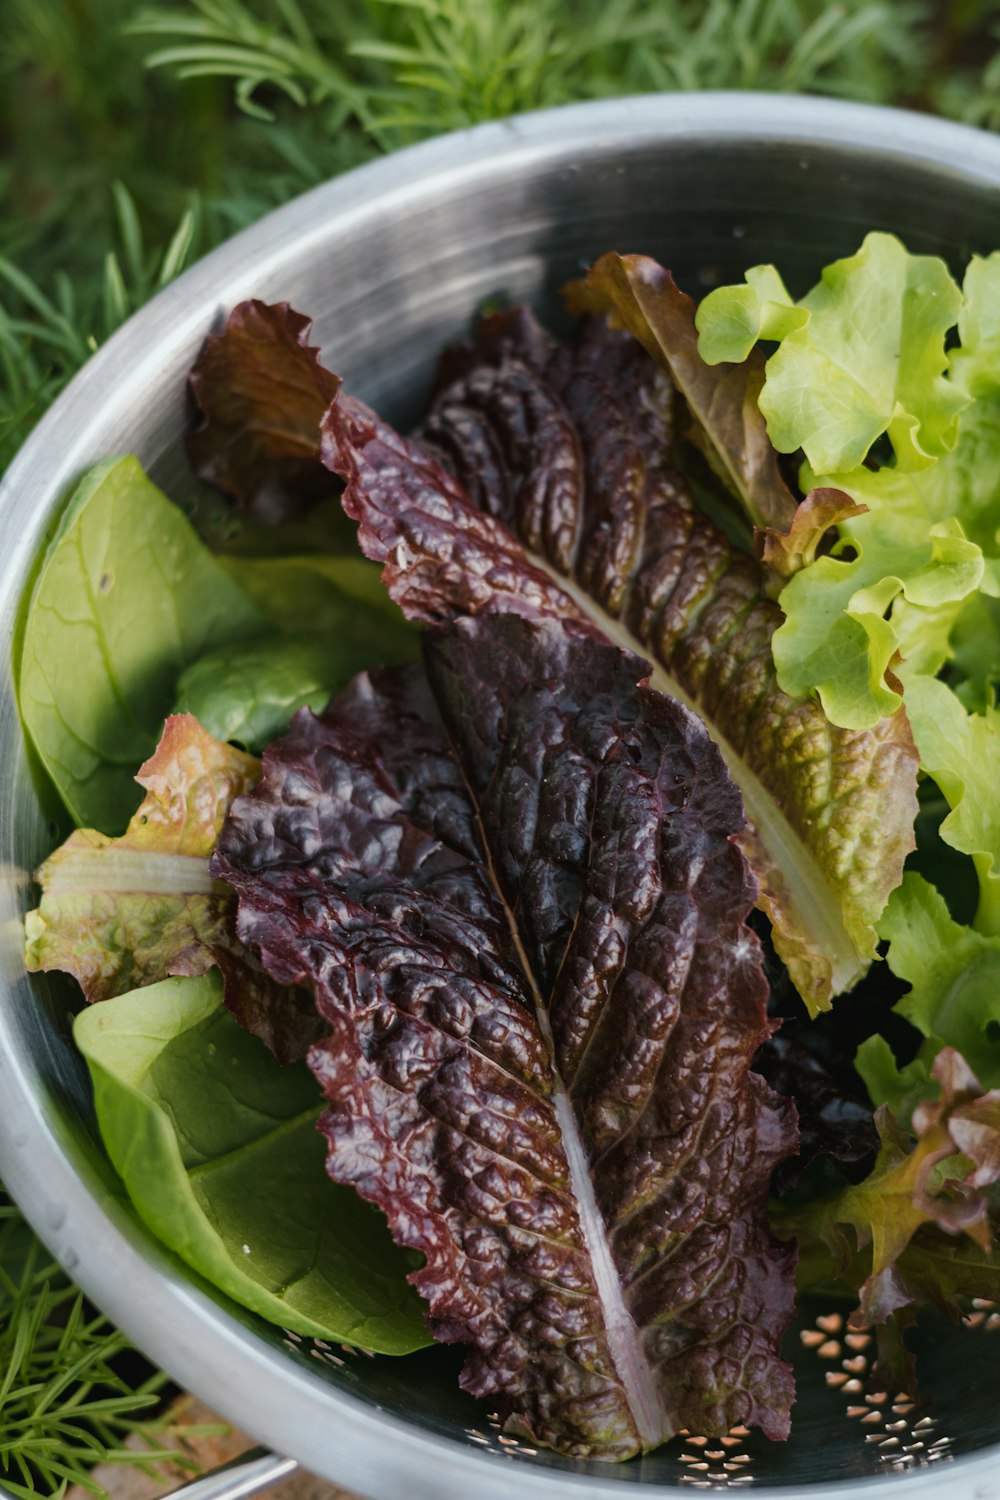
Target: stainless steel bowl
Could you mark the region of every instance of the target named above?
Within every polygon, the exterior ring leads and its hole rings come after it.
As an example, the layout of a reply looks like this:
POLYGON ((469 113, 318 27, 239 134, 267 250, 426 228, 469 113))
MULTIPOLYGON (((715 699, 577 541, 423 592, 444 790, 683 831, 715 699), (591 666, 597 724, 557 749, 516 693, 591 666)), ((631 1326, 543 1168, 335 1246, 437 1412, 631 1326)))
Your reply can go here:
POLYGON ((896 231, 913 250, 941 252, 956 264, 1000 245, 1000 141, 960 127, 904 113, 810 99, 719 94, 610 101, 541 113, 447 137, 361 169, 295 201, 206 258, 127 324, 77 378, 32 435, 0 490, 0 603, 2 630, 0 877, 0 1173, 43 1239, 96 1302, 174 1376, 272 1447, 371 1497, 503 1500, 515 1489, 524 1500, 616 1500, 633 1493, 666 1497, 680 1486, 745 1488, 792 1497, 851 1493, 896 1470, 900 1495, 1000 1498, 1000 1316, 983 1306, 968 1326, 926 1330, 925 1407, 896 1408, 869 1383, 870 1346, 848 1345, 832 1308, 810 1309, 799 1332, 800 1395, 789 1445, 739 1435, 719 1444, 681 1440, 620 1470, 531 1452, 502 1436, 484 1408, 459 1393, 456 1357, 443 1349, 396 1362, 299 1345, 217 1297, 169 1257, 123 1214, 101 1157, 83 1069, 70 1043, 68 990, 21 972, 20 918, 31 897, 30 875, 56 834, 33 789, 19 732, 9 666, 19 598, 66 489, 85 466, 112 453, 135 452, 169 493, 190 486, 181 440, 186 420, 184 377, 206 334, 241 297, 286 298, 313 315, 327 363, 347 376, 351 387, 401 422, 413 417, 437 350, 494 293, 552 309, 558 285, 606 248, 654 253, 695 293, 760 261, 776 260, 796 288, 874 227, 896 231))

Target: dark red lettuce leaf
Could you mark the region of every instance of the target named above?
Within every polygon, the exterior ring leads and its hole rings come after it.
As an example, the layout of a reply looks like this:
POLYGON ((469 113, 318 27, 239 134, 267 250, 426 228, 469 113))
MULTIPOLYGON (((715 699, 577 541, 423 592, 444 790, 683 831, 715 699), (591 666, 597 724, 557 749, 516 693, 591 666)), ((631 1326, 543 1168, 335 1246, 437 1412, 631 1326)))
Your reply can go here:
POLYGON ((229 316, 224 334, 209 337, 189 377, 190 388, 203 418, 188 438, 188 452, 196 474, 228 495, 254 520, 273 524, 297 515, 337 488, 319 460, 319 425, 324 411, 336 394, 341 382, 319 363, 319 350, 307 342, 312 322, 285 303, 270 305, 254 300, 239 304, 229 316))
POLYGON ((530 563, 521 542, 486 509, 472 508, 466 493, 425 444, 401 436, 359 400, 343 395, 329 409, 323 419, 324 460, 347 482, 342 500, 346 514, 359 524, 359 542, 366 556, 384 565, 383 577, 390 594, 409 618, 427 626, 449 622, 461 615, 510 609, 529 618, 578 619, 581 629, 590 628, 560 585, 543 568, 530 563))
POLYGON ((789 527, 796 512, 796 501, 785 483, 757 401, 764 383, 764 355, 757 349, 741 364, 707 365, 699 353, 694 301, 677 287, 670 272, 649 257, 608 252, 595 263, 584 278, 563 288, 570 311, 606 315, 615 327, 626 329, 669 374, 686 401, 693 423, 692 435, 717 473, 740 500, 754 526, 789 527))
POLYGON ((465 614, 511 609, 532 617, 555 615, 655 656, 654 685, 688 703, 707 721, 743 794, 748 821, 743 837, 779 952, 812 1011, 859 979, 875 952, 874 924, 912 846, 917 758, 903 712, 862 733, 832 727, 815 700, 790 698, 777 687, 770 640, 781 618, 756 559, 737 550, 695 505, 672 461, 672 434, 678 397, 668 375, 631 336, 589 318, 569 348, 557 346, 523 309, 485 320, 477 342, 456 347, 444 356, 437 395, 418 440, 402 439, 358 402, 340 397, 323 419, 323 460, 347 482, 343 502, 368 556, 383 563, 388 590, 411 618, 430 624, 465 614))
POLYGON ((505 615, 468 619, 429 638, 426 666, 365 674, 317 720, 305 711, 266 756, 263 782, 231 809, 212 868, 239 891, 239 932, 278 981, 310 984, 329 1034, 309 1055, 326 1094, 330 1174, 384 1208, 396 1239, 427 1257, 412 1279, 427 1300, 434 1336, 471 1346, 461 1382, 542 1442, 568 1454, 621 1458, 656 1445, 680 1428, 723 1434, 734 1423, 758 1424, 772 1438, 787 1435, 793 1381, 777 1350, 793 1312, 793 1254, 770 1238, 765 1204, 772 1168, 795 1148, 794 1112, 749 1071, 752 1054, 768 1030, 759 944, 744 923, 755 887, 733 837, 741 823, 740 799, 700 722, 679 705, 642 686, 644 662, 557 623, 505 615))
POLYGON ((821 1157, 832 1160, 850 1181, 858 1181, 872 1169, 879 1143, 872 1107, 860 1078, 842 1055, 834 1031, 823 1025, 831 1017, 821 1016, 814 1020, 789 1024, 764 1044, 754 1060, 754 1068, 776 1092, 795 1101, 799 1122, 800 1142, 797 1156, 778 1167, 772 1189, 780 1196, 798 1184, 810 1163, 821 1157))

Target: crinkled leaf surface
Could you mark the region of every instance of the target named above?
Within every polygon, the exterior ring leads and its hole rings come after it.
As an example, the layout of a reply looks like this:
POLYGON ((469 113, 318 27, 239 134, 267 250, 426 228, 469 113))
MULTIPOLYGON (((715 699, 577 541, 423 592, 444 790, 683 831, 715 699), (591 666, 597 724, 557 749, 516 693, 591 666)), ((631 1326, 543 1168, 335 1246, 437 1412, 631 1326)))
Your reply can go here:
POLYGON ((471 1346, 462 1381, 548 1445, 570 1454, 619 1458, 656 1445, 681 1427, 720 1434, 739 1421, 785 1436, 792 1386, 777 1346, 792 1312, 792 1259, 777 1249, 767 1229, 766 1198, 772 1167, 794 1147, 793 1113, 748 1068, 767 1027, 759 946, 744 924, 754 885, 733 837, 741 822, 740 799, 701 724, 681 706, 637 684, 646 664, 557 621, 531 622, 510 614, 463 621, 430 638, 426 666, 363 675, 319 720, 304 712, 266 756, 262 784, 232 806, 212 868, 240 892, 239 930, 277 981, 311 983, 327 1033, 308 1058, 325 1091, 329 1173, 384 1209, 398 1243, 423 1252, 427 1265, 413 1275, 437 1339, 471 1346))
POLYGON ((858 467, 879 435, 887 432, 901 469, 920 469, 955 446, 958 415, 968 403, 968 395, 946 377, 945 335, 958 319, 962 298, 943 261, 936 257, 911 255, 893 235, 870 232, 856 254, 825 267, 820 282, 794 307, 774 267, 755 267, 744 287, 715 289, 702 302, 697 313, 701 355, 707 360, 745 360, 754 336, 779 341, 779 349, 768 359, 759 403, 772 444, 782 453, 803 450, 816 473, 838 474, 858 467))
POLYGON ((232 891, 210 875, 208 862, 232 799, 257 783, 261 762, 213 738, 190 714, 169 717, 154 755, 141 767, 135 780, 147 791, 125 834, 115 839, 90 829, 78 830, 46 860, 35 876, 43 890, 38 909, 27 913, 25 962, 29 971, 63 969, 77 978, 88 1001, 103 1000, 173 975, 200 976, 218 964, 225 975, 227 1002, 238 1016, 281 1015, 287 1037, 284 1055, 300 1055, 316 1029, 300 995, 274 985, 238 940, 233 929, 235 903, 232 891))
POLYGON ((875 952, 874 925, 914 838, 916 758, 905 717, 899 713, 857 733, 833 728, 815 700, 785 696, 776 683, 770 644, 781 615, 765 594, 762 571, 697 510, 670 459, 675 392, 668 378, 633 340, 592 319, 569 350, 556 347, 524 312, 486 321, 476 345, 453 352, 420 442, 403 440, 360 403, 341 396, 324 418, 324 460, 347 480, 344 501, 367 555, 383 564, 387 587, 409 617, 425 623, 496 610, 567 619, 655 656, 654 685, 691 705, 707 721, 743 794, 749 825, 745 840, 780 952, 811 1008, 820 1008, 855 981, 875 952))
POLYGON ((1000 1091, 986 1092, 956 1050, 946 1047, 936 1057, 931 1073, 940 1087, 940 1100, 920 1102, 913 1112, 914 1143, 883 1106, 876 1117, 882 1143, 875 1169, 863 1182, 787 1216, 786 1226, 796 1232, 825 1238, 846 1265, 851 1254, 841 1232, 849 1226, 860 1249, 871 1245, 871 1270, 861 1289, 861 1301, 853 1322, 880 1323, 911 1303, 921 1289, 906 1284, 902 1258, 915 1234, 926 1224, 953 1236, 969 1235, 985 1257, 996 1255, 983 1189, 1000 1180, 1000 1091))
POLYGON ((736 364, 710 365, 699 348, 693 300, 678 289, 671 274, 649 257, 611 253, 598 260, 582 281, 570 284, 564 295, 571 311, 595 313, 610 317, 615 327, 627 329, 666 370, 689 406, 699 443, 712 465, 742 503, 753 525, 785 527, 793 519, 796 503, 782 477, 758 407, 763 380, 763 360, 747 351, 736 364))
POLYGON ((807 471, 803 483, 830 484, 832 477, 868 513, 840 521, 840 545, 793 578, 778 599, 787 617, 774 642, 780 682, 790 691, 818 690, 830 717, 839 724, 874 722, 898 697, 884 681, 885 668, 898 650, 911 670, 934 674, 954 653, 953 633, 963 614, 981 593, 996 594, 996 532, 1000 519, 1000 485, 995 477, 1000 459, 1000 403, 976 402, 962 417, 958 446, 935 465, 916 474, 889 467, 818 479, 807 471))
POLYGON ((136 806, 134 769, 153 752, 182 670, 207 651, 263 632, 267 625, 250 598, 225 572, 178 509, 147 479, 136 459, 129 457, 102 463, 81 481, 44 560, 27 611, 18 682, 19 704, 25 727, 75 822, 111 833, 122 829, 136 806))
POLYGON ((319 424, 324 410, 337 391, 339 381, 319 363, 318 350, 307 342, 312 322, 283 302, 270 306, 256 299, 239 304, 230 315, 223 335, 210 336, 189 377, 191 390, 203 417, 201 423, 188 437, 188 449, 195 473, 230 496, 257 521, 283 521, 331 492, 331 479, 318 460, 319 424))
POLYGON ((96 1005, 78 1015, 73 1033, 93 1076, 97 1117, 104 1143, 140 1217, 159 1238, 205 1278, 248 1309, 295 1333, 356 1344, 397 1355, 429 1343, 419 1301, 405 1281, 413 1259, 394 1245, 380 1216, 352 1193, 336 1187, 323 1173, 323 1141, 316 1127, 322 1099, 305 1066, 281 1067, 261 1042, 239 1027, 222 1007, 218 975, 199 978, 171 979, 96 1005))
POLYGON ((884 470, 859 482, 845 481, 854 499, 873 508, 840 521, 840 539, 832 555, 822 556, 794 575, 778 597, 785 619, 773 636, 773 654, 780 684, 790 695, 817 691, 827 716, 836 724, 859 731, 898 711, 902 696, 885 675, 901 644, 896 600, 902 599, 917 612, 908 616, 906 641, 916 665, 935 672, 948 654, 948 635, 965 599, 974 594, 983 579, 984 565, 980 549, 966 538, 956 518, 933 523, 917 499, 906 474, 898 476, 897 494, 876 509, 872 493, 879 481, 896 473, 884 470))

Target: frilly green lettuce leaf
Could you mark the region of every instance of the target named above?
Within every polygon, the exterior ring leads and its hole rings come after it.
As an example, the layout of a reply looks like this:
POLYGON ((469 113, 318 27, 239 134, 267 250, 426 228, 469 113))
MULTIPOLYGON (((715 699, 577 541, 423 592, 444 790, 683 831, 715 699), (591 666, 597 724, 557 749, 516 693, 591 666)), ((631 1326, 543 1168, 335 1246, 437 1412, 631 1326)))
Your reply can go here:
POLYGON ((916 641, 919 666, 935 672, 946 655, 949 631, 964 602, 979 587, 985 571, 981 550, 967 539, 957 518, 931 522, 907 476, 884 470, 875 475, 862 470, 865 480, 844 483, 853 500, 870 508, 840 521, 840 537, 831 554, 818 558, 792 577, 778 598, 786 618, 773 637, 774 659, 782 689, 795 696, 817 690, 827 716, 843 728, 863 729, 900 707, 900 694, 885 675, 901 645, 896 602, 902 599, 910 613, 904 616, 907 639, 916 641), (896 479, 896 493, 887 498, 886 474, 896 479))
POLYGON ((336 1186, 324 1175, 324 1141, 316 1126, 323 1099, 305 1066, 279 1066, 262 1043, 238 1026, 223 1008, 217 975, 169 980, 94 1006, 77 1016, 73 1035, 91 1070, 100 1135, 139 1215, 160 1240, 209 1281, 244 1307, 297 1334, 357 1344, 389 1354, 404 1354, 430 1343, 417 1296, 406 1283, 414 1258, 394 1246, 381 1216, 351 1191, 336 1186))
POLYGON ((994 687, 1000 680, 1000 601, 980 592, 966 601, 956 619, 950 634, 951 660, 963 679, 955 685, 955 691, 965 708, 978 711, 993 700, 994 687))
POLYGON ((959 346, 949 354, 949 373, 956 384, 976 398, 1000 399, 1000 250, 986 257, 972 256, 963 283, 963 305, 958 318, 959 346))
POLYGON ((696 315, 699 352, 708 365, 745 361, 759 339, 779 342, 809 322, 810 312, 803 306, 796 306, 774 265, 759 265, 745 272, 745 284, 718 288, 702 301, 696 315))
POLYGON ((746 360, 754 336, 779 341, 779 349, 769 358, 759 404, 773 445, 783 453, 802 449, 816 473, 846 473, 860 465, 879 436, 887 432, 900 468, 921 469, 955 446, 958 416, 970 397, 946 378, 945 334, 958 320, 962 297, 942 259, 911 255, 893 235, 875 232, 867 235, 858 253, 825 267, 820 281, 795 307, 773 267, 753 268, 744 287, 716 289, 703 300, 697 314, 700 353, 709 362, 746 360))
MULTIPOLYGON (((954 921, 941 894, 917 873, 908 871, 900 888, 892 894, 878 929, 889 942, 887 960, 894 973, 911 983, 911 991, 897 1002, 896 1010, 920 1031, 927 1041, 915 1063, 900 1072, 904 1092, 921 1087, 921 1074, 926 1078, 928 1065, 944 1045, 957 1048, 987 1088, 1000 1088, 1000 937, 987 935, 954 921)), ((893 1099, 886 1086, 891 1083, 884 1054, 874 1038, 859 1050, 858 1066, 876 1102, 889 1102, 902 1118, 898 1092, 893 1099)))
POLYGON ((907 711, 924 771, 934 778, 951 810, 940 826, 940 836, 949 846, 973 858, 980 881, 980 907, 976 920, 978 927, 1000 933, 1000 711, 989 702, 981 713, 968 713, 948 686, 940 680, 917 673, 904 674, 907 711))
POLYGON ((934 1059, 942 1047, 939 1041, 925 1041, 915 1058, 903 1066, 899 1066, 891 1046, 884 1036, 876 1034, 863 1041, 858 1048, 854 1064, 865 1084, 872 1102, 876 1106, 887 1105, 895 1119, 908 1129, 915 1108, 924 1101, 936 1099, 940 1094, 931 1072, 934 1059))
MULTIPOLYGON (((990 370, 996 347, 995 306, 1000 304, 1000 255, 972 262, 965 279, 958 323, 963 345, 952 351, 947 362, 957 415, 947 443, 938 444, 939 456, 927 449, 920 468, 900 452, 895 463, 876 470, 849 462, 855 450, 828 451, 826 467, 806 463, 801 476, 803 489, 837 487, 866 512, 837 518, 840 539, 824 557, 809 556, 809 546, 819 542, 821 515, 807 517, 802 506, 783 546, 771 540, 773 576, 791 579, 778 598, 787 618, 774 639, 780 685, 791 694, 817 690, 830 719, 846 728, 872 724, 899 703, 899 695, 885 675, 898 653, 910 671, 933 675, 961 649, 961 667, 972 683, 966 701, 984 703, 997 658, 997 639, 977 601, 998 595, 1000 581, 1000 382, 990 370)), ((798 394, 770 381, 777 355, 768 363, 762 410, 771 402, 797 412, 798 394)), ((922 374, 929 392, 947 384, 937 353, 922 374)), ((847 340, 853 301, 829 306, 828 316, 844 318, 847 340)), ((779 355, 814 325, 786 338, 779 355)), ((718 334, 718 318, 702 314, 718 334)))

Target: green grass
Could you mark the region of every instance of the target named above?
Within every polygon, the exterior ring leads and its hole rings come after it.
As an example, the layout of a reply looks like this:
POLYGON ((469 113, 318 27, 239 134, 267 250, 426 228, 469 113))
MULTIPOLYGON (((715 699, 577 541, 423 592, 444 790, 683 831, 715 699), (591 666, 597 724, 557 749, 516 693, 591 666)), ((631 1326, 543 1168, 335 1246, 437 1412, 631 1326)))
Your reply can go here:
POLYGON ((285 0, 185 0, 137 7, 131 0, 5 0, 0 125, 5 148, 0 178, 0 468, 82 360, 158 285, 190 259, 296 193, 373 155, 430 134, 518 111, 580 99, 649 90, 732 88, 807 91, 935 109, 991 128, 1000 124, 1000 57, 997 4, 973 0, 659 0, 285 0))
MULTIPOLYGON (((137 7, 131 0, 3 0, 0 62, 0 470, 68 379, 123 320, 193 258, 263 213, 331 175, 427 135, 526 109, 639 91, 718 88, 806 91, 935 110, 991 129, 1000 128, 1000 7, 992 0, 510 0, 180 0, 137 7)), ((20 1494, 54 1494, 106 1456, 127 1457, 120 1445, 156 1396, 157 1380, 137 1382, 123 1338, 90 1309, 0 1194, 0 1479, 20 1494)))
POLYGON ((100 1493, 89 1472, 98 1463, 129 1463, 154 1472, 158 1460, 178 1457, 169 1442, 172 1434, 156 1427, 154 1419, 166 1378, 139 1360, 126 1341, 91 1307, 41 1245, 0 1190, 0 1475, 7 1490, 16 1496, 55 1495, 74 1482, 100 1493), (142 1459, 123 1444, 133 1436, 143 1440, 142 1459))

